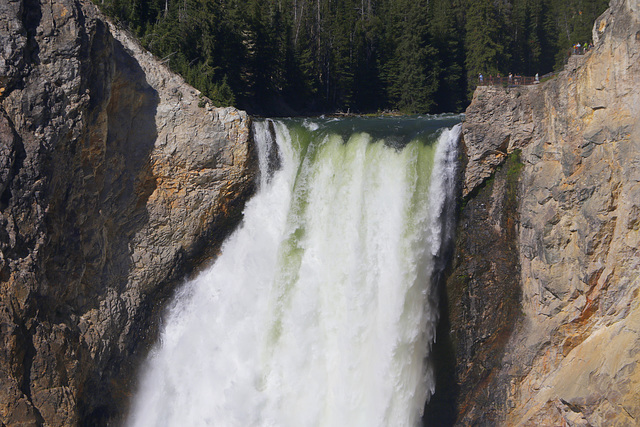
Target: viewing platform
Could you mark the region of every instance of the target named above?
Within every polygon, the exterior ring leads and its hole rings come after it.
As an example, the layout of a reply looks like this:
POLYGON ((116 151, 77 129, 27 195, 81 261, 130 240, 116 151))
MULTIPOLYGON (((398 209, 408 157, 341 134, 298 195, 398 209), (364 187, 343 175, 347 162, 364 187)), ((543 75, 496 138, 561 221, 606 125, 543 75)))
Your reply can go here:
MULTIPOLYGON (((482 80, 479 79, 477 83, 478 86, 514 86, 531 85, 540 83, 540 77, 537 81, 535 77, 529 76, 522 76, 519 75, 510 77, 496 76, 489 76, 485 77, 483 76, 482 80)), ((551 73, 542 77, 549 77, 555 73, 551 73)))
MULTIPOLYGON (((551 78, 558 74, 560 72, 551 72, 538 77, 532 76, 528 76, 514 75, 510 77, 508 76, 483 76, 476 81, 477 86, 500 86, 504 87, 523 86, 538 84, 551 78)), ((582 63, 586 55, 591 50, 582 50, 577 53, 570 54, 567 58, 564 69, 575 69, 582 63)))

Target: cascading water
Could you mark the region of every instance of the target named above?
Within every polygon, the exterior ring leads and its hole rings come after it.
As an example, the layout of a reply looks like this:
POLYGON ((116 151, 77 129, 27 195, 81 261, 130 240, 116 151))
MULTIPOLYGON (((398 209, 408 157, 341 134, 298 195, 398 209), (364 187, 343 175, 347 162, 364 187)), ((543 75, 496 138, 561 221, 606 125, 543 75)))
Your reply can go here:
POLYGON ((429 356, 437 319, 437 297, 431 279, 447 228, 447 202, 452 197, 459 124, 448 130, 460 117, 439 118, 318 119, 266 121, 253 124, 262 174, 259 191, 246 206, 243 224, 224 244, 221 255, 211 267, 181 288, 169 309, 161 339, 149 357, 127 422, 132 426, 417 426, 424 404, 435 388, 429 356))

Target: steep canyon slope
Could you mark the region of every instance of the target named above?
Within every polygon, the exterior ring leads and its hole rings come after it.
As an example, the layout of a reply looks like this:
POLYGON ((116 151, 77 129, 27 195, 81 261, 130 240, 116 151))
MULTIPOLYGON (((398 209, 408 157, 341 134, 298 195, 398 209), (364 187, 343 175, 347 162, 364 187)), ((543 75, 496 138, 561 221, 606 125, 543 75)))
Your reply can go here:
POLYGON ((154 316, 176 284, 198 261, 210 256, 239 218, 245 198, 252 190, 256 169, 247 114, 233 109, 216 109, 118 28, 108 22, 91 2, 80 0, 12 0, 0 2, 0 425, 101 425, 124 406, 129 388, 126 380, 143 349, 139 344, 145 336, 154 332, 154 316))
POLYGON ((464 425, 639 425, 640 417, 640 141, 640 3, 636 0, 612 0, 609 9, 595 22, 593 34, 595 48, 584 56, 573 56, 562 73, 543 84, 526 87, 479 87, 467 112, 463 133, 467 162, 463 180, 464 207, 461 212, 457 253, 447 286, 450 294, 449 310, 459 392, 457 424, 464 425))

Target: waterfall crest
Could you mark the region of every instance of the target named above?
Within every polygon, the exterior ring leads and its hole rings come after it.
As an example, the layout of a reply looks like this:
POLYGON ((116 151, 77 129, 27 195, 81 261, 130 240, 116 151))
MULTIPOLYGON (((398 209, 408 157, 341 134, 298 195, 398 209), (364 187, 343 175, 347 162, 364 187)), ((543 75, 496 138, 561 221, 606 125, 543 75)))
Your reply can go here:
POLYGON ((424 404, 434 390, 434 376, 428 359, 437 321, 437 296, 431 279, 447 228, 455 172, 456 148, 461 126, 432 119, 416 119, 406 125, 410 131, 397 133, 397 120, 380 124, 386 131, 357 130, 352 120, 288 120, 255 122, 254 134, 260 158, 261 176, 259 191, 247 205, 243 224, 224 244, 221 254, 212 266, 180 289, 169 308, 161 337, 144 367, 128 421, 131 426, 405 426, 418 425, 424 404))

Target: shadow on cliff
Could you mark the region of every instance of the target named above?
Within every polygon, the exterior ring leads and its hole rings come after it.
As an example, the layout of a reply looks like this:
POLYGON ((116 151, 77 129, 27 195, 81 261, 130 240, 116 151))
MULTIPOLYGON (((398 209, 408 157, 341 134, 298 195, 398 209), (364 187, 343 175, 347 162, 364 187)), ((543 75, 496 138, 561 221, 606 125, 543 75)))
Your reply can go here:
MULTIPOLYGON (((48 167, 51 177, 51 203, 46 225, 51 241, 46 247, 45 264, 46 284, 41 291, 52 304, 39 304, 48 308, 47 320, 53 324, 69 324, 78 336, 69 340, 79 342, 78 354, 81 360, 94 360, 82 366, 96 365, 81 375, 77 403, 81 422, 85 425, 104 425, 118 410, 122 385, 116 379, 124 375, 123 364, 129 355, 136 353, 137 342, 142 341, 148 325, 140 314, 146 310, 129 306, 121 297, 135 265, 132 255, 136 235, 148 224, 147 201, 157 186, 150 158, 157 136, 155 119, 160 98, 156 90, 148 84, 144 71, 122 44, 111 36, 105 23, 97 19, 93 39, 85 36, 83 42, 91 55, 82 62, 85 92, 89 94, 86 123, 79 135, 61 136, 48 167), (89 331, 74 325, 79 315, 90 320, 89 331), (127 324, 135 326, 125 332, 127 324)), ((152 295, 145 295, 142 304, 151 305, 152 295)))
MULTIPOLYGON (((459 389, 456 376, 456 357, 454 345, 450 332, 451 326, 449 315, 449 298, 446 291, 446 278, 443 273, 437 282, 439 297, 440 317, 436 332, 437 340, 433 345, 431 354, 436 383, 435 392, 425 406, 422 426, 429 427, 446 427, 453 426, 456 420, 459 389)), ((448 254, 450 259, 453 253, 452 249, 448 254)))
MULTIPOLYGON (((158 93, 147 83, 145 73, 138 63, 125 49, 119 41, 112 40, 116 69, 107 108, 108 126, 106 150, 104 193, 100 195, 101 205, 108 209, 104 226, 111 241, 102 274, 108 285, 119 295, 123 292, 132 271, 136 266, 132 257, 136 234, 148 225, 147 201, 157 187, 150 156, 157 138, 157 131, 155 118, 160 100, 158 93)), ((121 411, 128 401, 131 387, 129 376, 133 374, 144 352, 140 348, 146 344, 146 336, 151 326, 151 313, 156 299, 162 299, 156 293, 163 288, 159 286, 149 293, 141 295, 142 299, 136 309, 130 312, 132 307, 124 307, 124 302, 118 297, 119 305, 116 312, 118 325, 112 329, 110 359, 105 361, 99 372, 101 376, 93 386, 102 387, 101 393, 84 397, 91 399, 81 419, 92 425, 102 425, 121 411), (117 336, 127 324, 131 327, 124 338, 117 336), (125 338, 124 347, 117 348, 118 342, 125 338)))
POLYGON ((433 357, 436 376, 436 391, 425 409, 424 426, 478 425, 495 425, 499 423, 507 400, 509 381, 501 371, 506 345, 521 316, 520 303, 520 269, 517 245, 517 228, 519 221, 517 191, 522 164, 517 150, 510 154, 489 178, 465 199, 459 198, 456 218, 457 222, 455 244, 450 247, 447 266, 437 281, 440 294, 440 320, 437 331, 437 340, 433 347, 433 357))
MULTIPOLYGON (((450 303, 447 286, 448 279, 452 273, 456 246, 455 237, 455 229, 458 224, 461 200, 461 181, 459 175, 456 182, 455 198, 450 198, 445 202, 443 241, 443 246, 436 260, 436 269, 434 273, 432 286, 436 287, 438 294, 439 320, 436 330, 436 340, 431 347, 431 358, 435 375, 435 392, 425 405, 422 425, 426 427, 447 427, 455 425, 458 409, 458 396, 460 391, 456 375, 456 352, 451 333, 451 324, 449 308, 450 303)), ((458 166, 458 175, 463 168, 458 166)))

